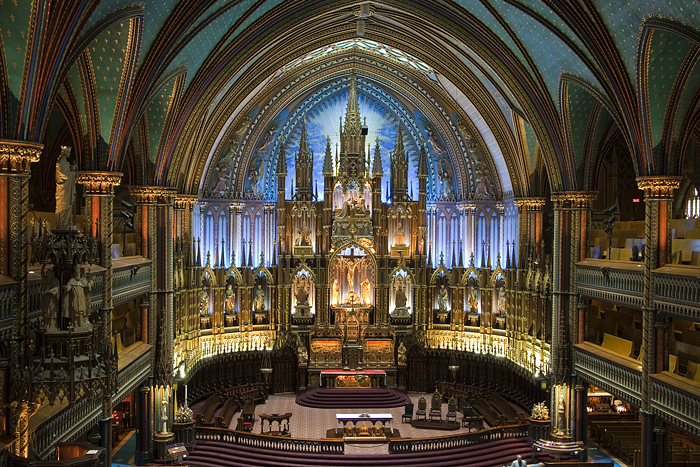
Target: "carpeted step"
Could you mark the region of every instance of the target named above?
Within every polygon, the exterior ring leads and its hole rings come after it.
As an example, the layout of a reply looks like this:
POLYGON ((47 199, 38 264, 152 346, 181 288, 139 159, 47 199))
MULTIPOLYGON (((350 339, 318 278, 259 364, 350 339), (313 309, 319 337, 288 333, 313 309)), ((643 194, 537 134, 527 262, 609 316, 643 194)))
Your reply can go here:
POLYGON ((473 467, 491 467, 495 465, 510 464, 519 453, 522 457, 532 463, 530 446, 526 438, 516 438, 438 451, 388 455, 340 455, 318 454, 311 452, 283 452, 212 441, 198 441, 195 448, 188 457, 189 464, 204 467, 271 467, 334 466, 379 465, 390 467, 448 467, 466 465, 473 467))
POLYGON ((296 399, 296 403, 306 407, 335 409, 340 408, 379 408, 398 407, 410 402, 410 398, 395 389, 385 388, 332 389, 324 388, 317 388, 298 395, 296 399))

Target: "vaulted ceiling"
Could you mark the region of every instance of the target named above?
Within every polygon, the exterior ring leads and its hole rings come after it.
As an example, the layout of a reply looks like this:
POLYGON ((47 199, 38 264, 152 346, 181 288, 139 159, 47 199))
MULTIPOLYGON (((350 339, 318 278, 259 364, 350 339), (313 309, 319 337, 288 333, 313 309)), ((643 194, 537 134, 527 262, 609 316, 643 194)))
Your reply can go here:
MULTIPOLYGON (((699 111, 700 4, 693 0, 623 2, 543 0, 381 1, 364 3, 335 0, 240 1, 220 0, 86 0, 74 1, 5 0, 0 3, 1 61, 0 138, 47 142, 46 163, 53 164, 56 153, 51 144, 73 144, 81 169, 124 171, 130 183, 175 186, 182 192, 201 193, 215 176, 214 167, 237 140, 236 163, 239 187, 253 150, 272 123, 302 106, 322 120, 334 109, 352 70, 357 70, 361 93, 384 113, 387 122, 403 122, 416 145, 433 130, 448 149, 465 194, 473 188, 475 165, 485 163, 500 196, 541 196, 546 191, 595 190, 597 168, 611 148, 622 140, 633 160, 637 176, 681 173, 688 148, 697 146, 699 111), (66 122, 57 124, 57 110, 66 122)), ((293 137, 299 124, 282 120, 277 138, 293 137)))

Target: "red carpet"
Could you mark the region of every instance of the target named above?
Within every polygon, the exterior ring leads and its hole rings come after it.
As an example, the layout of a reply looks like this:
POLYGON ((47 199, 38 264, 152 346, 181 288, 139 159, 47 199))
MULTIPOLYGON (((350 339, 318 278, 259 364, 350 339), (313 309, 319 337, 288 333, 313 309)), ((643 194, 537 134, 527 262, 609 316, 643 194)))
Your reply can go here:
POLYGON ((398 407, 410 402, 410 398, 395 389, 383 388, 337 388, 333 389, 325 388, 318 388, 304 392, 296 397, 296 403, 303 406, 317 408, 379 408, 398 407))

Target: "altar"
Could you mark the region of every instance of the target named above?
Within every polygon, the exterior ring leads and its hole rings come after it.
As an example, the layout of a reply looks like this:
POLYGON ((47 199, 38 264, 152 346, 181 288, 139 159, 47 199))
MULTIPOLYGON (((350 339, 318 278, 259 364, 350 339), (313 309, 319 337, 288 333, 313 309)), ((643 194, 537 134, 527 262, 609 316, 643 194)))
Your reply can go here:
MULTIPOLYGON (((393 434, 393 417, 391 413, 369 414, 365 413, 357 414, 342 414, 338 413, 336 417, 338 424, 342 427, 345 437, 384 437, 384 429, 388 424, 393 434)), ((336 434, 338 429, 336 425, 336 434)))
POLYGON ((341 370, 323 370, 320 372, 321 380, 321 386, 331 388, 353 388, 351 387, 362 388, 381 387, 386 386, 386 372, 383 370, 359 370, 355 371, 341 370))

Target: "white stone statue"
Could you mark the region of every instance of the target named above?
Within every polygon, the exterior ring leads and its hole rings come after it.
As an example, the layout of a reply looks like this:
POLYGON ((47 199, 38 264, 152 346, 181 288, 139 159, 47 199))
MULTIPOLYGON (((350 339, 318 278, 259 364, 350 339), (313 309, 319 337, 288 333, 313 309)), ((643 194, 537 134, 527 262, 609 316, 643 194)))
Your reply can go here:
POLYGON ((162 400, 161 407, 161 434, 165 435, 168 434, 168 415, 167 417, 168 409, 168 404, 167 400, 162 400))
POLYGON ((76 267, 72 276, 64 287, 64 294, 62 303, 63 313, 63 317, 70 319, 73 327, 79 327, 81 322, 86 314, 88 307, 87 300, 85 294, 86 285, 83 281, 80 270, 76 267))
POLYGON ((56 208, 55 210, 57 219, 56 227, 60 229, 66 229, 73 225, 72 213, 75 200, 76 166, 69 163, 67 159, 72 148, 68 146, 62 146, 60 155, 56 164, 56 171, 55 175, 56 187, 56 208))

